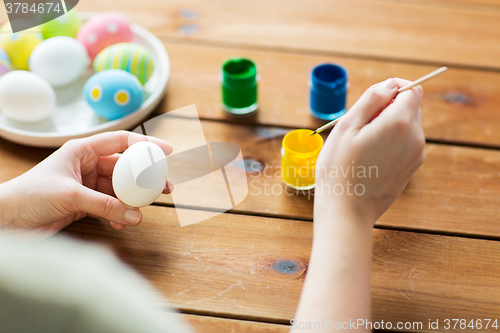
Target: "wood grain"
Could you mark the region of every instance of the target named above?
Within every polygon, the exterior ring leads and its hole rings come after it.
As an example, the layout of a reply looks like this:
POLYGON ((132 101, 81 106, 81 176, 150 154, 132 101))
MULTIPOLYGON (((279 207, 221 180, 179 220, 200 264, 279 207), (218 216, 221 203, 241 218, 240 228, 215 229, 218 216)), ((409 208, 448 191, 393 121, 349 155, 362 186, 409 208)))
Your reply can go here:
MULTIPOLYGON (((160 37, 195 40, 207 42, 247 45, 270 48, 293 49, 394 60, 425 62, 436 64, 494 68, 499 69, 498 59, 500 55, 500 12, 496 0, 469 1, 465 0, 443 1, 394 1, 338 0, 333 2, 329 0, 316 1, 312 7, 308 0, 298 0, 291 2, 284 0, 275 1, 257 0, 252 2, 221 0, 208 2, 200 0, 172 0, 167 2, 150 0, 137 2, 132 0, 112 1, 87 0, 78 4, 78 10, 90 12, 120 11, 130 17, 132 21, 145 27, 160 37)), ((1 11, 0 22, 7 21, 6 13, 1 11)))
MULTIPOLYGON (((324 123, 314 118, 309 111, 309 90, 307 84, 309 73, 312 67, 323 62, 336 62, 345 66, 349 72, 350 85, 347 106, 352 106, 365 90, 371 85, 391 77, 401 77, 413 80, 437 68, 433 66, 417 65, 342 57, 256 50, 234 47, 215 47, 167 42, 165 46, 170 56, 172 69, 168 87, 166 102, 161 105, 157 112, 164 112, 195 103, 202 118, 232 121, 240 121, 278 126, 316 128, 324 123), (224 114, 220 103, 220 89, 218 77, 221 64, 226 59, 235 56, 246 56, 257 62, 261 76, 259 91, 260 110, 256 116, 250 119, 236 120, 224 114)), ((468 70, 452 68, 447 73, 424 85, 425 93, 422 105, 424 133, 429 140, 453 142, 500 147, 500 113, 497 106, 500 105, 500 73, 468 70)))
MULTIPOLYGON (((157 110, 158 114, 196 103, 200 117, 208 119, 263 124, 276 126, 316 128, 325 123, 315 119, 310 113, 309 108, 307 81, 310 69, 315 65, 322 62, 337 62, 346 66, 350 74, 350 86, 348 96, 348 106, 352 105, 370 85, 392 77, 402 77, 412 80, 426 74, 436 68, 432 66, 413 65, 345 58, 249 50, 238 48, 224 48, 166 43, 172 65, 171 75, 169 80, 166 99, 157 110), (260 110, 254 118, 238 120, 225 115, 220 104, 219 67, 224 60, 233 56, 246 56, 258 62, 261 78, 259 93, 260 110)), ((425 93, 422 105, 424 131, 428 140, 468 143, 500 147, 500 110, 500 73, 492 73, 477 71, 451 69, 446 73, 424 84, 425 93)))
MULTIPOLYGON (((252 321, 247 321, 214 317, 195 315, 178 314, 179 319, 188 322, 195 331, 195 332, 200 333, 240 332, 251 333, 288 333, 291 327, 287 325, 264 323, 252 321)), ((375 330, 375 333, 387 333, 392 332, 387 330, 375 330)))
POLYGON ((119 2, 111 1, 88 0, 79 4, 80 11, 100 12, 120 10, 136 22, 162 37, 191 39, 209 42, 220 42, 236 45, 257 45, 261 47, 305 50, 313 52, 325 52, 397 60, 438 63, 444 65, 456 65, 485 67, 499 69, 500 43, 500 11, 480 11, 412 5, 407 3, 374 1, 325 0, 315 1, 313 6, 308 0, 279 1, 256 0, 252 2, 223 0, 206 2, 201 0, 141 1, 124 0, 119 2))
MULTIPOLYGON (((500 209, 498 204, 500 196, 500 151, 493 150, 428 144, 426 148, 427 158, 425 163, 417 172, 402 195, 384 215, 377 222, 377 227, 410 230, 424 230, 430 232, 465 235, 490 238, 500 238, 500 209)), ((312 220, 313 193, 291 191, 285 187, 279 175, 281 141, 288 129, 257 126, 234 125, 203 120, 202 124, 207 141, 226 141, 238 144, 241 148, 249 170, 248 175, 249 193, 245 200, 232 211, 239 213, 308 220, 312 220)), ((50 150, 28 148, 0 140, 0 183, 9 180, 26 171, 49 154, 50 150)), ((186 119, 178 119, 172 124, 182 132, 189 132, 194 120, 186 119)), ((175 203, 181 206, 193 206, 192 196, 188 196, 175 203)), ((170 195, 162 195, 157 202, 172 205, 173 201, 170 195)), ((199 193, 196 183, 191 193, 199 193)), ((214 184, 207 184, 208 189, 214 184)))
MULTIPOLYGON (((500 114, 497 109, 500 102, 500 7, 496 0, 356 0, 316 1, 313 6, 308 0, 235 2, 230 0, 112 1, 85 0, 78 5, 80 11, 122 11, 135 22, 151 30, 164 41, 172 62, 172 70, 167 97, 155 114, 196 103, 202 119, 207 140, 236 142, 241 146, 245 157, 255 170, 247 173, 251 184, 249 197, 230 214, 223 214, 201 223, 180 228, 175 209, 156 206, 144 208, 144 222, 139 226, 118 233, 102 221, 90 218, 73 224, 64 233, 109 246, 125 261, 149 280, 180 310, 190 314, 179 315, 200 332, 284 332, 295 311, 308 265, 312 236, 312 198, 305 194, 286 195, 281 180, 274 172, 279 165, 281 140, 288 128, 304 127, 313 128, 323 124, 309 115, 307 79, 310 69, 319 62, 340 62, 349 69, 351 84, 347 103, 351 106, 367 87, 388 77, 416 78, 443 64, 454 66, 447 75, 425 85, 426 95, 422 107, 426 137, 431 140, 500 147, 500 114), (218 73, 221 62, 230 56, 247 56, 258 63, 262 79, 260 83, 260 110, 256 117, 242 121, 240 125, 209 121, 238 122, 223 114, 220 107, 218 73), (265 167, 273 171, 271 177, 265 177, 258 171, 265 167), (272 217, 301 219, 309 221, 286 220, 272 217)), ((496 318, 500 312, 500 290, 498 286, 500 243, 492 241, 388 230, 375 230, 372 275, 373 321, 422 322, 425 333, 429 319, 440 321, 440 330, 446 318, 475 319, 496 318)), ((426 149, 428 160, 412 179, 404 193, 377 223, 378 227, 499 239, 500 151, 429 144, 426 149)), ((53 151, 19 146, 0 139, 0 183, 20 175, 49 155, 53 151)), ((178 119, 178 128, 188 130, 191 120, 178 119)), ((170 196, 161 196, 159 204, 172 204, 170 196)), ((194 210, 183 210, 187 214, 204 214, 194 210)), ((6 21, 5 12, 0 12, 0 21, 6 21)))
MULTIPOLYGON (((174 209, 162 207, 149 207, 144 209, 144 220, 139 227, 128 227, 122 232, 115 231, 103 222, 89 219, 72 224, 64 233, 88 240, 101 242, 111 246, 118 255, 153 283, 176 308, 189 313, 287 324, 293 318, 301 290, 309 258, 313 225, 308 222, 223 214, 209 220, 183 228, 179 226, 174 209)), ((427 323, 429 319, 462 318, 466 319, 495 318, 500 311, 500 290, 498 286, 500 247, 499 242, 385 230, 374 230, 374 245, 372 275, 373 321, 420 321, 427 323)))
POLYGON ((391 2, 396 2, 417 6, 425 6, 443 8, 448 8, 464 10, 469 11, 482 11, 486 12, 497 11, 500 9, 500 3, 496 0, 372 0, 370 1, 391 2))
MULTIPOLYGON (((347 58, 250 50, 239 48, 214 47, 164 43, 171 60, 172 69, 165 102, 158 108, 157 113, 165 112, 196 103, 199 114, 202 118, 300 128, 316 128, 323 124, 311 115, 309 108, 309 91, 307 83, 310 70, 319 63, 328 62, 340 63, 348 69, 350 83, 347 105, 352 106, 365 90, 371 85, 391 77, 399 77, 414 80, 436 69, 432 66, 414 65, 347 58), (255 117, 242 120, 227 116, 221 108, 219 76, 220 67, 224 60, 236 56, 244 56, 254 60, 258 64, 261 77, 259 85, 259 99, 260 109, 255 117)), ((423 126, 427 139, 434 140, 500 146, 500 114, 498 106, 500 102, 500 73, 493 73, 455 69, 450 69, 448 72, 424 84, 425 93, 421 108, 423 113, 423 126)))
MULTIPOLYGON (((495 150, 459 147, 444 145, 428 144, 426 148, 427 160, 414 176, 401 196, 379 220, 376 225, 383 228, 396 228, 497 238, 500 237, 500 208, 498 204, 500 196, 500 152, 495 150)), ((247 175, 249 186, 249 193, 245 200, 234 209, 235 212, 297 219, 312 220, 313 194, 309 192, 296 192, 285 187, 280 175, 281 158, 280 153, 282 138, 289 130, 279 128, 225 124, 219 122, 203 121, 202 125, 207 141, 229 141, 239 145, 249 168, 247 175)), ((186 133, 194 126, 194 120, 186 119, 172 119, 172 126, 186 133)), ((193 195, 177 198, 176 205, 193 207, 193 195)), ((162 195, 157 202, 173 204, 171 195, 162 195)), ((191 193, 200 193, 198 183, 183 185, 192 187, 191 193)), ((210 205, 204 208, 217 207, 217 198, 213 198, 210 205)), ((208 188, 216 188, 216 183, 204 185, 208 188)), ((175 149, 183 150, 182 144, 175 149)), ((162 133, 152 134, 161 137, 162 133)))
POLYGON ((210 333, 233 332, 264 333, 289 333, 290 327, 285 325, 265 323, 221 318, 204 316, 180 314, 179 319, 188 322, 196 333, 210 333))

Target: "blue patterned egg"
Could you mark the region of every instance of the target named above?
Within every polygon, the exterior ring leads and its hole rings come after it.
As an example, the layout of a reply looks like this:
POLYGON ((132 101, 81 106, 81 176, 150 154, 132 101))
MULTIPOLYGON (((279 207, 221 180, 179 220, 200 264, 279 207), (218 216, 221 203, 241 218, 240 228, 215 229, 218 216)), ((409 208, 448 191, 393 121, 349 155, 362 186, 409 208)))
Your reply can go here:
POLYGON ((10 61, 10 59, 8 55, 4 50, 0 48, 0 76, 12 70, 12 65, 10 61))
POLYGON ((110 120, 118 119, 132 113, 141 107, 144 97, 144 91, 142 86, 135 76, 123 70, 115 69, 110 69, 94 74, 86 83, 83 90, 84 97, 92 109, 101 117, 110 120))

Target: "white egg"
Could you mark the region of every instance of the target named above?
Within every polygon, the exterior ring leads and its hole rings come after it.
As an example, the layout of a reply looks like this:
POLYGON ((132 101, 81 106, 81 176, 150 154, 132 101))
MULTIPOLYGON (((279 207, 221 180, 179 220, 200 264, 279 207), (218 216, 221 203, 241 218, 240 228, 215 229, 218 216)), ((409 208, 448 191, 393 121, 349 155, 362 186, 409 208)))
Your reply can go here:
POLYGON ((33 51, 29 59, 29 63, 30 71, 46 79, 52 86, 57 87, 64 86, 73 82, 81 76, 87 66, 89 61, 86 49, 83 44, 74 38, 63 36, 59 36, 50 38, 40 43, 33 51))
POLYGON ((146 206, 154 202, 161 194, 166 185, 168 169, 167 160, 163 150, 156 144, 144 141, 133 144, 119 158, 115 166, 112 177, 112 184, 116 197, 125 204, 132 207, 141 207, 146 206))
POLYGON ((54 91, 50 84, 44 79, 37 75, 27 71, 13 71, 7 73, 0 77, 0 111, 10 118, 17 121, 24 122, 38 122, 50 116, 56 105, 56 96, 54 91))

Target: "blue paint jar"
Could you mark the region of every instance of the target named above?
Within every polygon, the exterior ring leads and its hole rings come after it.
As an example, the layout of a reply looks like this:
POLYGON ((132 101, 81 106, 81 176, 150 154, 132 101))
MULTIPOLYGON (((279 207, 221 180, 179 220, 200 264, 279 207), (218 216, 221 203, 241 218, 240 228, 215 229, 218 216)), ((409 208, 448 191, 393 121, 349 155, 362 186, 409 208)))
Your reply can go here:
POLYGON ((318 118, 325 120, 333 120, 345 114, 346 110, 346 99, 348 84, 348 72, 344 67, 337 64, 327 63, 316 66, 312 69, 309 81, 310 95, 310 108, 313 115, 318 118))

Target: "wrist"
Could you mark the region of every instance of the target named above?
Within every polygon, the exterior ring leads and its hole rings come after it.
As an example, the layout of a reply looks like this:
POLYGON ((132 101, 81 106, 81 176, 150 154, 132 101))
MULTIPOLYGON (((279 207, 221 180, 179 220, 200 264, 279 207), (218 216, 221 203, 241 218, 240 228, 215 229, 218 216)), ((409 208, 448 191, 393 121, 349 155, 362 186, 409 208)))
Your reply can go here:
POLYGON ((315 194, 314 201, 314 213, 315 217, 341 217, 343 220, 352 221, 352 223, 357 223, 366 225, 371 229, 376 221, 376 215, 373 211, 372 207, 360 196, 353 196, 329 194, 328 195, 322 194, 315 194))
POLYGON ((13 197, 12 184, 13 180, 0 184, 0 229, 8 227, 13 223, 15 218, 14 215, 14 203, 15 199, 13 197))
POLYGON ((340 197, 323 196, 315 197, 314 206, 314 240, 316 243, 321 242, 329 243, 336 242, 346 243, 351 238, 363 239, 364 241, 371 240, 373 227, 375 220, 371 215, 369 209, 366 209, 360 205, 354 205, 352 201, 348 200, 344 200, 340 197))

